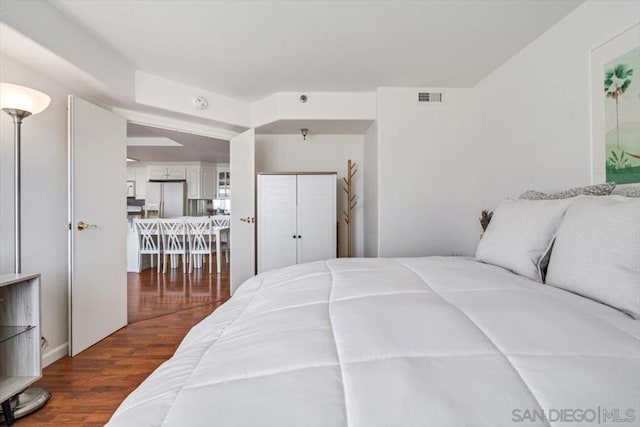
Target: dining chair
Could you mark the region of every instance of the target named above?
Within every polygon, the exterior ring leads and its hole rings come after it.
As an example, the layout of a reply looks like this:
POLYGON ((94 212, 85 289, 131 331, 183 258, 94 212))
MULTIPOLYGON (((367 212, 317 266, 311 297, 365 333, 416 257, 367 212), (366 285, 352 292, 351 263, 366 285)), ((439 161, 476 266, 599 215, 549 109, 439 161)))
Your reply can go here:
POLYGON ((187 256, 187 232, 184 218, 177 218, 175 219, 158 219, 161 231, 163 244, 163 272, 166 273, 167 267, 167 255, 170 255, 171 264, 172 268, 178 268, 178 255, 182 255, 183 265, 183 274, 187 272, 186 268, 187 256))
POLYGON ((211 274, 213 265, 212 254, 214 250, 213 244, 215 240, 212 220, 208 217, 188 217, 186 220, 186 225, 188 234, 190 262, 189 271, 192 272, 194 267, 196 256, 202 256, 204 262, 204 256, 209 254, 209 273, 211 274))
POLYGON ((229 259, 230 241, 229 237, 230 225, 230 215, 214 215, 212 218, 213 226, 221 229, 220 235, 221 237, 221 244, 223 244, 225 253, 225 259, 227 263, 229 263, 229 259))
POLYGON ((157 272, 160 273, 161 249, 161 232, 157 219, 147 219, 135 218, 134 222, 137 232, 139 241, 138 260, 138 265, 142 266, 142 255, 150 255, 151 265, 153 268, 154 264, 154 255, 157 255, 157 272))
POLYGON ((213 225, 219 227, 229 227, 230 225, 230 216, 228 215, 215 215, 211 217, 211 218, 213 222, 213 225))

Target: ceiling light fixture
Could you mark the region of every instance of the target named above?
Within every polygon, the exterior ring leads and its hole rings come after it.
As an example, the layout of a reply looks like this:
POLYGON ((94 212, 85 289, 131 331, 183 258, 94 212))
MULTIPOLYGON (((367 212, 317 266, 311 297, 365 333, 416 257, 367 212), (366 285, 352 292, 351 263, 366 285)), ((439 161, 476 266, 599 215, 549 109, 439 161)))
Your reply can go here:
POLYGON ((302 137, 303 135, 303 140, 306 141, 306 138, 309 132, 310 131, 306 128, 301 128, 303 129, 300 129, 302 137))
POLYGON ((128 162, 135 162, 139 161, 136 159, 132 159, 134 158, 127 157, 126 160, 128 162))

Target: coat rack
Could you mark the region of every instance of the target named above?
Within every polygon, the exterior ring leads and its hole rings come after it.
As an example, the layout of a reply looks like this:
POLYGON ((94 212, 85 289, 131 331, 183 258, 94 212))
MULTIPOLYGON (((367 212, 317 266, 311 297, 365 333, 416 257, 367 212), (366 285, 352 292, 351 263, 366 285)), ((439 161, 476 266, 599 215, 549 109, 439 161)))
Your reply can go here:
POLYGON ((352 212, 357 203, 356 196, 353 192, 352 184, 352 180, 356 173, 357 173, 356 164, 349 159, 348 164, 347 178, 343 177, 345 185, 343 188, 347 195, 347 209, 343 211, 345 221, 347 225, 347 257, 353 257, 352 227, 352 212))

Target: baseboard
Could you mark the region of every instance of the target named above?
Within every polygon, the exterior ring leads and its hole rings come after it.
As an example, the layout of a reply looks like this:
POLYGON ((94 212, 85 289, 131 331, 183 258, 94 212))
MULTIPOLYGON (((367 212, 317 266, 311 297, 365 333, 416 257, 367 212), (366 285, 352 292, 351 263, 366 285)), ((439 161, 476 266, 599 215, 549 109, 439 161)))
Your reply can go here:
POLYGON ((56 347, 49 349, 42 354, 42 364, 43 368, 51 364, 67 355, 68 355, 68 341, 56 347))

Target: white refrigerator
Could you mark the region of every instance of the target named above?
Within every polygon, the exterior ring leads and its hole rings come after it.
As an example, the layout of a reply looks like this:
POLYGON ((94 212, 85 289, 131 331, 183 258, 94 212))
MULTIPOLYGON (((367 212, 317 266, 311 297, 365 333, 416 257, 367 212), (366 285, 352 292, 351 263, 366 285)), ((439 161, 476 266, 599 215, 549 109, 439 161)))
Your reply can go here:
POLYGON ((175 181, 153 182, 151 181, 146 184, 145 205, 146 217, 172 218, 185 216, 187 203, 187 185, 185 181, 175 181))

